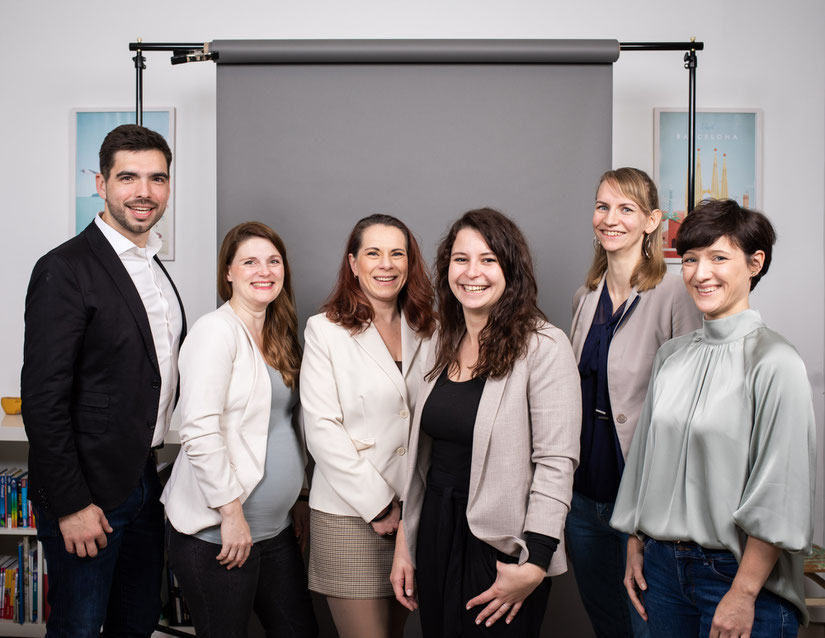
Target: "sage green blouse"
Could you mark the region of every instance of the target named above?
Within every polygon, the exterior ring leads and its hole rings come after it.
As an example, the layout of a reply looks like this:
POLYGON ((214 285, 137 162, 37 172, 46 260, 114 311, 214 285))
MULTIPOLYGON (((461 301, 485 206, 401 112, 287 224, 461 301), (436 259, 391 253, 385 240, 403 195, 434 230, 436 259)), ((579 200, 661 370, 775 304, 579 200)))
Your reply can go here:
POLYGON ((815 424, 810 385, 800 354, 782 336, 766 327, 757 310, 746 310, 726 318, 704 322, 700 330, 665 342, 657 353, 649 388, 628 457, 611 521, 613 527, 624 532, 669 541, 692 541, 704 547, 729 550, 741 561, 748 535, 754 536, 783 550, 764 587, 794 604, 807 623, 803 586, 803 554, 809 553, 813 532, 813 500, 815 480, 815 424))

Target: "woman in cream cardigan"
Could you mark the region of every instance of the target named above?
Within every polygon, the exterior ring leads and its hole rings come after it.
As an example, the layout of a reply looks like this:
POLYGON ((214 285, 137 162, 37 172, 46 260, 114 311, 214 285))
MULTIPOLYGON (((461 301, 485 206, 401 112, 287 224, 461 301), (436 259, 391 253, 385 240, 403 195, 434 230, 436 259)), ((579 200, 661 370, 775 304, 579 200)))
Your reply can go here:
POLYGON ((625 167, 607 172, 600 178, 592 220, 595 254, 586 284, 574 296, 571 340, 581 377, 582 410, 581 459, 574 480, 572 508, 567 520, 567 548, 582 600, 598 638, 646 637, 646 624, 631 606, 622 584, 624 573, 626 537, 608 525, 627 454, 648 385, 655 353, 663 342, 700 327, 701 318, 678 277, 667 273, 661 245, 661 215, 656 187, 648 175, 639 169, 625 167))
POLYGON ((579 443, 580 405, 575 361, 566 336, 548 323, 536 305, 537 291, 529 249, 521 231, 509 218, 491 208, 470 211, 454 223, 437 251, 437 288, 440 322, 438 336, 427 363, 427 382, 420 392, 411 434, 403 522, 398 536, 391 580, 398 600, 412 610, 420 604, 422 633, 429 638, 444 636, 508 636, 526 638, 538 636, 550 592, 550 577, 566 571, 563 537, 579 443))
POLYGON ((180 583, 199 637, 245 637, 251 611, 255 612, 269 636, 312 637, 318 635, 296 533, 304 544, 307 530, 306 505, 300 503, 305 465, 300 429, 293 426, 293 414, 297 409, 297 387, 300 350, 297 338, 297 323, 285 246, 277 234, 262 223, 248 222, 231 229, 225 238, 219 254, 218 291, 227 303, 198 320, 182 347, 179 360, 181 387, 175 418, 180 429, 181 449, 162 497, 170 524, 167 528, 168 560, 180 583))
POLYGON ((397 529, 410 423, 418 387, 424 375, 423 362, 434 323, 430 283, 415 239, 402 221, 387 215, 372 215, 359 221, 350 234, 334 290, 322 313, 310 318, 305 331, 305 351, 301 369, 301 396, 309 451, 316 463, 310 497, 312 531, 309 570, 309 588, 326 596, 340 638, 378 638, 401 637, 408 612, 394 601, 389 580, 395 533, 397 529))

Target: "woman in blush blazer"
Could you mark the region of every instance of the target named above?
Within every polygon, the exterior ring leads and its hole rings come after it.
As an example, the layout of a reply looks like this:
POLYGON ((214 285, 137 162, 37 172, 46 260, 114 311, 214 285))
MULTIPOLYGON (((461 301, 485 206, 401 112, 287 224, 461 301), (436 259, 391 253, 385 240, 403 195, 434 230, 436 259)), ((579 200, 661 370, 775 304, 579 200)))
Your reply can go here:
POLYGON ((299 503, 306 462, 301 433, 292 417, 297 408, 297 386, 300 351, 297 338, 297 323, 285 246, 279 236, 264 224, 249 221, 228 231, 219 254, 218 290, 226 304, 199 319, 180 350, 180 398, 173 420, 180 431, 181 450, 162 496, 168 518, 167 537, 169 561, 185 595, 198 637, 244 638, 253 609, 269 636, 313 637, 318 634, 296 533, 304 544, 308 527, 306 504, 299 503))
POLYGON ((567 548, 585 608, 598 638, 647 636, 645 621, 634 611, 623 588, 626 536, 608 526, 627 454, 648 386, 655 353, 665 341, 700 327, 702 320, 679 278, 667 273, 661 245, 661 217, 655 185, 646 173, 634 168, 621 168, 605 173, 600 179, 593 216, 595 256, 586 283, 574 296, 571 340, 581 376, 582 410, 581 460, 575 476, 573 499, 567 522, 567 548))
POLYGON ((419 394, 411 437, 403 520, 396 544, 392 580, 397 599, 411 610, 420 605, 422 632, 426 637, 453 636, 538 636, 550 592, 550 577, 567 571, 562 541, 579 447, 580 402, 575 361, 565 334, 548 323, 536 305, 537 291, 529 249, 520 229, 508 218, 492 208, 470 211, 454 223, 438 249, 436 270, 440 328, 428 360, 428 380, 419 394))
POLYGON ((395 532, 398 526, 410 423, 418 387, 423 378, 427 345, 434 326, 431 288, 417 243, 407 227, 395 217, 374 214, 359 221, 350 235, 334 291, 320 314, 310 318, 305 331, 305 350, 301 370, 301 395, 308 447, 316 464, 310 496, 311 528, 309 587, 326 596, 340 638, 388 638, 402 635, 407 611, 393 600, 389 579, 395 532))

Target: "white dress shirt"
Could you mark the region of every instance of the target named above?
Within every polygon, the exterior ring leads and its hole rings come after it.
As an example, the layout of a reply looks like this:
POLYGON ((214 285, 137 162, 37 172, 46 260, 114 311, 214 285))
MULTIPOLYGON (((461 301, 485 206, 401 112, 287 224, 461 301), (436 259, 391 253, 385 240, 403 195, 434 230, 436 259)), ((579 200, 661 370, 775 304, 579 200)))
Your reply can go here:
POLYGON ((97 214, 95 223, 112 246, 129 274, 144 305, 150 325, 161 376, 161 389, 157 420, 152 443, 153 448, 161 444, 168 430, 174 406, 174 401, 178 378, 178 355, 183 318, 177 297, 170 281, 153 258, 160 250, 162 243, 160 237, 155 232, 150 232, 146 247, 141 248, 106 223, 97 214))

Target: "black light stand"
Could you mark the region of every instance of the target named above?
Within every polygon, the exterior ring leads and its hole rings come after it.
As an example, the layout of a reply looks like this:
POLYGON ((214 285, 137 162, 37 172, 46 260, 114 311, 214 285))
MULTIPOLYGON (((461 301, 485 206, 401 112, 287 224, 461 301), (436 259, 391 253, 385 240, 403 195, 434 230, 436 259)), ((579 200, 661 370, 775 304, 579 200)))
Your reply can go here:
POLYGON ((172 51, 171 64, 174 65, 198 61, 217 60, 218 54, 209 52, 209 43, 143 43, 139 37, 138 40, 129 44, 129 50, 137 52, 133 60, 136 72, 136 124, 142 125, 143 117, 143 70, 146 69, 144 51, 172 51))
POLYGON ((696 50, 704 50, 704 42, 695 42, 695 38, 691 38, 690 42, 684 43, 649 42, 631 43, 620 43, 620 50, 625 51, 686 51, 684 58, 684 66, 689 73, 688 110, 688 151, 687 212, 693 210, 695 203, 695 162, 696 146, 695 142, 696 128, 696 75, 697 61, 696 50))

